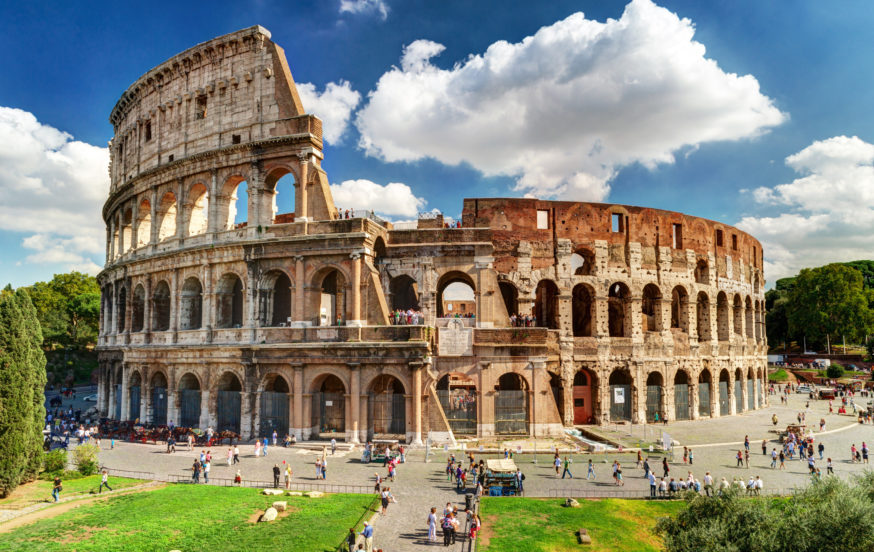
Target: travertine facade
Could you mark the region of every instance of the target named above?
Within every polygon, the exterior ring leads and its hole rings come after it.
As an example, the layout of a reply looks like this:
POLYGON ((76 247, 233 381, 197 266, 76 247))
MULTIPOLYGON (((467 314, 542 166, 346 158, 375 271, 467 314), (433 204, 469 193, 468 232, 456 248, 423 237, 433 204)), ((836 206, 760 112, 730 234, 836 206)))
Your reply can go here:
POLYGON ((112 112, 111 191, 103 212, 107 227, 107 265, 98 278, 103 289, 98 407, 110 417, 236 430, 246 437, 277 431, 306 439, 332 434, 354 441, 395 434, 417 444, 426 435, 556 434, 565 426, 614 420, 679 419, 726 415, 763 406, 766 369, 761 245, 752 237, 732 227, 678 213, 616 205, 512 199, 465 199, 461 229, 422 219, 416 229, 400 230, 376 217, 339 219, 323 169, 321 120, 304 112, 283 53, 263 27, 253 27, 200 44, 148 72, 125 92, 112 112), (443 292, 452 284, 469 286, 475 298, 463 307, 476 313, 472 318, 446 318, 443 292), (392 325, 396 308, 422 311, 420 325, 392 325), (244 181, 247 193, 246 223, 235 223, 238 187, 244 181), (294 197, 294 213, 275 212, 281 194, 294 197), (512 314, 535 315, 529 327, 510 327, 512 314), (286 174, 295 182, 283 189, 286 174))

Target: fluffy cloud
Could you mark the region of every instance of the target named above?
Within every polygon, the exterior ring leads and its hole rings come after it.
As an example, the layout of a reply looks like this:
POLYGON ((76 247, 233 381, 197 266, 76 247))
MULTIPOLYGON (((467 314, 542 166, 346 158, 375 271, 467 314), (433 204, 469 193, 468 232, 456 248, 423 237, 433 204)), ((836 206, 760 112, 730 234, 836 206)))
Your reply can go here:
POLYGON ((705 57, 705 46, 693 40, 694 24, 647 0, 632 0, 619 20, 592 21, 579 12, 540 30, 518 43, 495 42, 483 54, 473 55, 449 69, 438 68, 429 60, 443 51, 443 45, 422 39, 405 47, 400 65, 383 74, 356 119, 361 147, 369 154, 390 162, 413 161, 429 156, 447 164, 468 163, 488 175, 517 176, 517 190, 527 194, 583 200, 601 200, 609 193, 609 181, 622 166, 637 162, 649 167, 673 162, 676 151, 708 142, 754 137, 787 119, 761 91, 757 80, 751 75, 740 76, 722 71, 715 61, 705 57))
POLYGON ((100 268, 93 262, 105 252, 105 231, 101 215, 101 207, 108 193, 108 150, 73 140, 69 134, 40 123, 31 113, 19 109, 0 107, 0 230, 28 234, 21 243, 25 248, 35 251, 24 260, 33 263, 54 263, 95 273, 100 268))
POLYGON ((389 183, 383 186, 366 179, 358 179, 356 180, 346 180, 339 184, 331 185, 331 190, 336 207, 343 209, 352 208, 359 210, 372 210, 380 214, 390 216, 415 217, 425 204, 425 200, 414 195, 410 187, 402 183, 389 183))
POLYGON ((297 87, 301 100, 306 111, 319 117, 323 122, 323 136, 326 142, 336 144, 340 142, 348 126, 351 114, 360 101, 361 97, 360 93, 352 89, 349 81, 341 81, 337 83, 330 82, 320 94, 312 83, 299 83, 297 87))
POLYGON ((389 10, 385 0, 340 0, 339 13, 349 13, 353 14, 366 13, 376 13, 383 21, 386 20, 389 10))
POLYGON ((775 212, 774 216, 762 217, 744 217, 737 225, 760 240, 764 247, 766 277, 771 280, 793 275, 803 268, 834 262, 871 258, 871 237, 874 232, 874 146, 856 137, 839 136, 813 143, 799 152, 786 158, 786 164, 799 173, 799 177, 787 184, 753 190, 752 196, 757 202, 769 204, 775 212))

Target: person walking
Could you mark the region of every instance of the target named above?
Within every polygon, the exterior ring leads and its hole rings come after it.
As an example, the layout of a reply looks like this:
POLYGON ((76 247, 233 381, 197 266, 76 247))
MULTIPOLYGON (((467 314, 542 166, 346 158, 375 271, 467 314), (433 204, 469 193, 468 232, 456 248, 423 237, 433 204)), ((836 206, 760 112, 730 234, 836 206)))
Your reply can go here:
POLYGON ((574 478, 569 468, 571 461, 566 455, 563 462, 563 466, 562 479, 566 478, 565 477, 567 474, 570 478, 574 478))
POLYGON ((364 548, 365 552, 373 552, 373 534, 374 532, 373 527, 368 521, 364 521, 364 529, 360 533, 364 538, 364 548))
POLYGON ((62 490, 62 482, 60 477, 55 477, 53 481, 52 493, 52 497, 54 502, 58 502, 60 493, 62 490))
POLYGON ((104 469, 102 472, 102 476, 101 481, 99 488, 98 493, 102 493, 102 488, 105 487, 110 491, 114 490, 109 486, 108 481, 108 474, 107 470, 104 469))
POLYGON ((436 542, 437 538, 436 534, 437 520, 436 511, 436 507, 432 507, 429 514, 427 519, 428 533, 428 542, 436 542))
POLYGON ((280 479, 281 471, 278 464, 274 464, 273 470, 273 485, 274 489, 278 488, 280 479))

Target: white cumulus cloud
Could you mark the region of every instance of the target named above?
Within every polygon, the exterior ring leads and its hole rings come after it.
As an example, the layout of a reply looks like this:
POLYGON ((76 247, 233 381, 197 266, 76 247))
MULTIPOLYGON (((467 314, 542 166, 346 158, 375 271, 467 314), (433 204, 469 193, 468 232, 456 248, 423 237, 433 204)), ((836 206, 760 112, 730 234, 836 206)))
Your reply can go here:
POLYGON ((406 184, 394 182, 385 185, 381 185, 365 179, 358 179, 354 180, 348 180, 330 186, 335 205, 340 209, 371 210, 386 216, 416 217, 419 211, 426 203, 424 199, 415 196, 410 187, 406 184))
POLYGON ((359 103, 361 98, 360 93, 352 89, 349 81, 341 81, 337 83, 329 82, 320 94, 312 83, 297 83, 297 89, 306 112, 318 116, 323 122, 323 137, 326 142, 333 144, 339 143, 347 129, 352 112, 359 103))
POLYGON ((383 21, 387 18, 389 9, 385 0, 340 0, 339 9, 339 13, 349 13, 353 14, 366 13, 376 13, 383 21))
POLYGON ((856 137, 837 136, 813 143, 799 152, 786 158, 786 164, 799 173, 799 177, 788 183, 769 188, 761 187, 753 191, 752 196, 756 201, 770 205, 774 212, 773 216, 758 217, 750 216, 742 218, 737 226, 750 233, 763 243, 766 277, 771 280, 794 275, 802 268, 817 266, 829 263, 872 258, 873 249, 871 237, 874 233, 874 146, 856 137))
POLYGON ((0 106, 0 230, 25 234, 21 246, 34 252, 23 260, 32 263, 51 263, 95 273, 99 270, 93 259, 102 257, 105 251, 105 229, 101 215, 101 208, 109 189, 108 165, 109 157, 108 150, 75 140, 69 134, 39 122, 33 114, 19 109, 0 106))
POLYGON ((509 175, 517 178, 517 190, 526 194, 582 200, 602 200, 609 192, 609 182, 620 167, 637 162, 649 167, 673 162, 676 152, 708 142, 756 137, 787 118, 762 92, 754 76, 727 73, 705 55, 705 47, 694 39, 694 23, 646 0, 632 0, 619 20, 593 21, 578 12, 515 43, 500 41, 445 70, 430 61, 444 50, 442 45, 426 40, 418 40, 405 47, 400 64, 382 75, 356 119, 362 149, 368 154, 390 162, 409 161, 430 157, 447 164, 468 163, 487 175, 509 175))

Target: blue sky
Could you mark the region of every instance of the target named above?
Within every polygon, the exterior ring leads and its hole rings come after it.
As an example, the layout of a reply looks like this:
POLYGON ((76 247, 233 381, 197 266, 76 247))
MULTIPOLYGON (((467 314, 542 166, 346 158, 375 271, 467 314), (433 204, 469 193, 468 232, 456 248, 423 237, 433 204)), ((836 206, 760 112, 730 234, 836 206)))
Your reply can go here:
POLYGON ((368 0, 323 0, 286 2, 137 3, 7 2, 0 7, 0 284, 25 285, 73 267, 94 272, 104 261, 99 207, 106 187, 101 155, 113 132, 107 115, 123 90, 148 69, 196 43, 255 24, 262 24, 285 50, 296 82, 313 84, 313 111, 323 119, 347 121, 342 137, 327 145, 324 166, 333 184, 346 183, 344 201, 368 206, 368 198, 354 196, 393 183, 405 185, 410 201, 385 215, 399 221, 417 210, 437 209, 458 217, 464 197, 518 196, 527 193, 549 198, 587 199, 658 207, 739 224, 764 241, 768 280, 794 273, 799 267, 872 256, 869 237, 874 229, 874 117, 871 108, 874 85, 870 59, 874 13, 869 2, 637 1, 631 16, 626 1, 491 2, 368 0), (508 121, 514 132, 489 123, 523 102, 535 123, 508 121), (423 100, 399 96, 396 78, 410 78, 423 97, 435 90, 431 111, 423 100), (332 115, 325 90, 330 83, 343 88, 347 101, 332 115), (455 109, 473 110, 473 121, 441 123, 435 112, 454 114, 455 109), (385 108, 400 103, 407 114, 400 125, 385 108), (609 95, 591 87, 602 80, 620 88, 609 95), (477 65, 484 57, 491 70, 487 76, 477 65), (563 74, 578 88, 564 88, 563 74), (515 67, 498 67, 504 58, 515 67))

